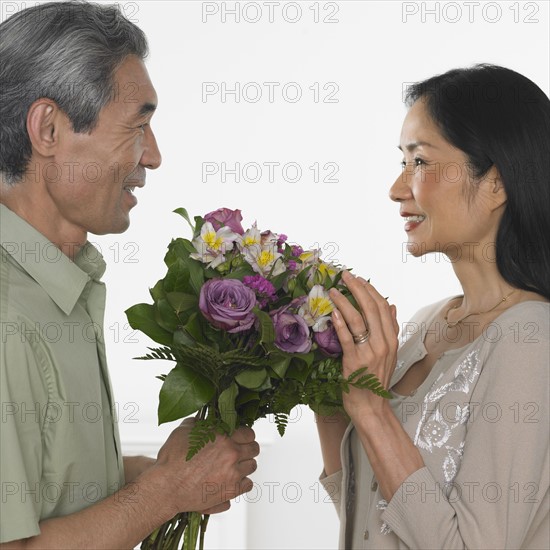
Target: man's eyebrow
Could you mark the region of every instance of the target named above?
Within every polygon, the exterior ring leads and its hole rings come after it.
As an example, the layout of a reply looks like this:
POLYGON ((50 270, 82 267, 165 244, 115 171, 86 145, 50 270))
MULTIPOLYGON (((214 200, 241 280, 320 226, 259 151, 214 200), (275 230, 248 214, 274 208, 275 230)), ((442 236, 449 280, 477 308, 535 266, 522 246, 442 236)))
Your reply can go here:
POLYGON ((148 102, 146 102, 141 105, 137 114, 136 117, 142 117, 150 113, 152 113, 156 110, 157 106, 156 104, 148 102))
MULTIPOLYGON (((409 152, 419 147, 420 146, 426 146, 434 148, 438 149, 437 148, 437 147, 427 142, 421 141, 417 141, 419 142, 412 142, 406 145, 405 147, 409 152)), ((401 146, 397 145, 398 149, 402 151, 403 150, 401 146)))

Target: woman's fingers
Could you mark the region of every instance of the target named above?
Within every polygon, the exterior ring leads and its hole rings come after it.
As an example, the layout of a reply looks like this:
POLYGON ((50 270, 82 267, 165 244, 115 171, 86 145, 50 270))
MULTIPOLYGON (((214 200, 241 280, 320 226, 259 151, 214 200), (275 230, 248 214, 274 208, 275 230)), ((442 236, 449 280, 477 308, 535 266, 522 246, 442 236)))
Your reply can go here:
POLYGON ((362 315, 341 292, 335 289, 331 289, 329 293, 330 297, 336 306, 343 319, 349 328, 351 334, 356 336, 362 333, 366 330, 366 326, 365 321, 362 315))
MULTIPOLYGON (((352 334, 349 329, 347 324, 341 313, 338 309, 334 309, 332 315, 332 321, 342 348, 344 355, 350 358, 355 356, 355 345, 352 334)), ((347 302, 346 298, 342 296, 342 297, 347 302)))
POLYGON ((384 341, 384 336, 380 313, 378 305, 370 294, 367 281, 357 279, 347 272, 344 272, 342 279, 355 298, 361 310, 367 326, 370 331, 370 335, 369 340, 372 344, 376 341, 384 341))
POLYGON ((393 322, 395 333, 397 338, 399 335, 399 324, 397 320, 397 315, 396 306, 391 304, 390 308, 392 312, 393 322))
POLYGON ((382 333, 385 337, 388 345, 392 345, 397 337, 398 329, 396 330, 394 319, 394 315, 392 312, 391 307, 386 298, 385 298, 369 283, 359 276, 357 280, 363 284, 372 300, 378 309, 379 317, 383 331, 382 333))

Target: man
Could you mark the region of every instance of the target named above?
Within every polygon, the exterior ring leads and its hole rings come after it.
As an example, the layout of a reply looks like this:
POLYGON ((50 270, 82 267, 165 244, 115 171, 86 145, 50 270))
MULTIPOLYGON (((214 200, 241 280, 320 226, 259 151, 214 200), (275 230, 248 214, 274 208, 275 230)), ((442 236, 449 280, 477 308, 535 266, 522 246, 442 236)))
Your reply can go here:
POLYGON ((132 548, 163 523, 182 511, 220 512, 229 508, 228 500, 252 488, 249 476, 255 469, 258 450, 252 429, 239 429, 232 438, 219 437, 186 463, 185 458, 192 421, 185 421, 174 430, 154 460, 143 457, 122 458, 117 427, 111 413, 113 400, 106 364, 103 331, 105 289, 100 279, 106 266, 97 250, 87 241, 87 234, 121 233, 129 226, 129 212, 136 204, 135 189, 144 186, 146 169, 156 169, 162 161, 150 124, 158 99, 143 62, 148 46, 143 32, 124 18, 116 8, 78 2, 61 2, 41 5, 21 11, 0 25, 0 177, 1 277, 0 294, 2 349, 0 354, 2 414, 0 475, 1 479, 0 548, 132 548))

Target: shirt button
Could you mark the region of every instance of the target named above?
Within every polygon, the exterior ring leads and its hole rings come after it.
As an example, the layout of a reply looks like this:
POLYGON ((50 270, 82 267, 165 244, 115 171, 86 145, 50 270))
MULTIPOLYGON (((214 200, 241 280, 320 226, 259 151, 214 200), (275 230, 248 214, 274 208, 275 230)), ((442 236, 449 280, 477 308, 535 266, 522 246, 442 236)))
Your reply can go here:
POLYGON ((376 491, 378 487, 378 483, 374 480, 371 484, 371 491, 376 491))
POLYGON ((369 532, 367 529, 364 533, 364 539, 367 540, 369 539, 369 532))

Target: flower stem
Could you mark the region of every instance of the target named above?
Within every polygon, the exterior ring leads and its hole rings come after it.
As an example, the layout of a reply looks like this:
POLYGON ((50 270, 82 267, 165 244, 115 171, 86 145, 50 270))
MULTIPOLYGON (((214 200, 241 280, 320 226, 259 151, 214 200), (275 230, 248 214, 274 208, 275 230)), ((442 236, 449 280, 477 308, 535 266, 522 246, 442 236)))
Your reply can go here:
POLYGON ((200 531, 199 550, 204 550, 204 539, 210 515, 206 514, 205 516, 204 514, 202 521, 201 520, 200 531))
POLYGON ((202 519, 202 515, 197 512, 190 512, 188 515, 188 524, 184 534, 184 539, 183 550, 195 550, 196 546, 202 519))

